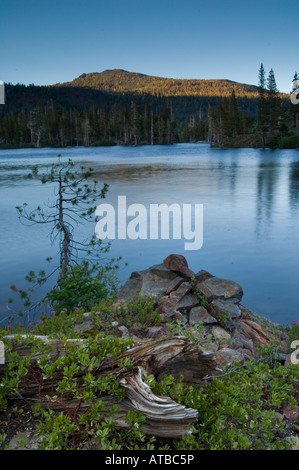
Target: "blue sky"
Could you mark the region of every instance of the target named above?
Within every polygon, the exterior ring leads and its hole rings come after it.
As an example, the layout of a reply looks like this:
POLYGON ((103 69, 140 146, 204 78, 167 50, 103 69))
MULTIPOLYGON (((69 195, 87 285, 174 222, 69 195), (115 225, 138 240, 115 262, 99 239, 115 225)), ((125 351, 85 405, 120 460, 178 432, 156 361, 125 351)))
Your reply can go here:
POLYGON ((299 71, 298 45, 299 41, 298 13, 299 9, 298 0, 238 0, 105 0, 0 0, 0 79, 6 82, 45 85, 72 80, 83 73, 96 72, 116 68, 152 75, 176 78, 224 78, 244 83, 257 84, 258 69, 262 61, 267 73, 273 67, 279 91, 289 92, 295 70, 299 71))

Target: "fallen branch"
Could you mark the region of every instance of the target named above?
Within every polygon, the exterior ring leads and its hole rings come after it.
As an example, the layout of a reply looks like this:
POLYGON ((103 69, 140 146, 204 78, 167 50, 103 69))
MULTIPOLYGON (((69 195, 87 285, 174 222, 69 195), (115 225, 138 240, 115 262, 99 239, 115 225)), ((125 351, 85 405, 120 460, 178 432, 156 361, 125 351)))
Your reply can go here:
MULTIPOLYGON (((204 351, 184 337, 162 337, 164 338, 146 340, 122 354, 117 359, 112 357, 105 358, 101 365, 93 373, 95 378, 109 374, 115 375, 122 387, 126 389, 126 398, 119 403, 115 397, 108 395, 98 397, 106 404, 105 408, 108 413, 114 403, 118 405, 120 411, 113 417, 118 427, 128 428, 125 418, 127 412, 133 409, 140 411, 147 417, 143 427, 147 434, 167 438, 178 438, 191 432, 190 424, 197 419, 198 414, 196 410, 187 408, 177 403, 168 397, 156 396, 143 380, 143 370, 148 374, 153 374, 157 380, 164 376, 171 375, 175 378, 183 377, 183 382, 188 385, 198 385, 202 383, 204 378, 216 370, 216 362, 212 354, 204 351), (133 365, 131 369, 123 369, 118 365, 122 359, 130 359, 133 365)), ((85 410, 89 405, 75 398, 71 395, 65 394, 63 399, 49 400, 48 397, 57 393, 56 388, 62 377, 62 372, 54 379, 44 379, 39 368, 37 358, 45 352, 41 350, 31 358, 31 365, 26 376, 21 380, 18 392, 24 399, 45 404, 48 408, 56 410, 67 409, 70 416, 76 420, 77 414, 85 410)), ((49 355, 53 361, 66 352, 66 346, 60 341, 42 337, 43 343, 50 347, 49 355)), ((29 354, 32 346, 19 344, 10 336, 13 343, 13 350, 23 357, 29 354)), ((0 379, 5 371, 5 365, 0 367, 0 379)), ((79 384, 82 379, 79 374, 77 378, 79 384)), ((68 340, 69 343, 76 340, 68 340)), ((79 340, 80 344, 85 340, 79 340)))

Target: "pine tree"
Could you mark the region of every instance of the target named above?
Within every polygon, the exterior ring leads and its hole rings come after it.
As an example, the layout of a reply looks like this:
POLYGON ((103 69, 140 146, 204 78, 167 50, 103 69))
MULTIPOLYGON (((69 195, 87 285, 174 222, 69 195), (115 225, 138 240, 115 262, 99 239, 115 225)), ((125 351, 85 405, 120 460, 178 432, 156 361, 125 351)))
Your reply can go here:
POLYGON ((258 130, 261 136, 262 146, 265 147, 265 135, 267 131, 267 119, 266 96, 266 85, 265 70, 262 62, 260 67, 258 76, 259 80, 258 85, 258 95, 259 93, 258 102, 258 130))
MULTIPOLYGON (((94 180, 88 184, 94 175, 94 169, 81 166, 78 170, 71 159, 63 161, 58 154, 58 162, 51 165, 47 168, 46 172, 40 175, 40 181, 44 184, 50 184, 54 185, 56 199, 53 204, 45 207, 38 206, 35 210, 29 211, 27 203, 17 207, 19 218, 32 224, 48 224, 52 225, 51 236, 53 240, 60 235, 60 260, 58 280, 64 279, 71 268, 78 261, 81 252, 83 257, 90 256, 97 246, 101 254, 103 250, 100 240, 93 236, 90 242, 83 242, 75 239, 74 234, 74 227, 89 221, 93 222, 97 200, 105 198, 109 186, 105 182, 101 189, 98 188, 98 182, 94 180)), ((28 175, 30 178, 38 176, 38 171, 35 167, 33 173, 28 175)))
POLYGON ((278 94, 279 93, 277 87, 274 72, 271 67, 267 81, 268 94, 267 97, 268 108, 269 118, 269 128, 270 134, 278 127, 279 111, 279 106, 280 102, 278 94))

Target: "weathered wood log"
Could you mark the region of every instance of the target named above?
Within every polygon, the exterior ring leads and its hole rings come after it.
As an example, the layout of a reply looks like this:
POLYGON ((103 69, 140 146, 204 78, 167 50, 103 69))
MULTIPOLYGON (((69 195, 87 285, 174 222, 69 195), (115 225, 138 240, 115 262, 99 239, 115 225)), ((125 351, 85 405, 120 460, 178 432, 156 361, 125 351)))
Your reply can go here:
MULTIPOLYGON (((206 375, 210 375, 216 368, 216 362, 213 355, 204 351, 184 337, 164 337, 156 339, 141 340, 139 344, 126 351, 119 358, 107 357, 94 373, 95 377, 104 376, 112 372, 118 379, 120 385, 126 389, 126 397, 120 404, 115 397, 108 395, 98 397, 105 403, 108 413, 113 403, 118 405, 120 410, 114 417, 116 424, 120 427, 126 428, 125 416, 128 411, 133 409, 141 411, 147 417, 143 428, 147 434, 159 437, 178 438, 191 432, 190 424, 197 419, 198 414, 196 410, 187 408, 175 402, 168 397, 156 396, 143 381, 143 370, 159 379, 166 375, 171 375, 176 378, 183 376, 183 383, 197 385, 201 383, 206 375), (130 358, 134 367, 129 370, 125 370, 117 365, 121 359, 130 358)), ((42 403, 53 410, 61 410, 62 406, 58 399, 53 403, 45 397, 56 393, 57 383, 62 379, 62 373, 54 379, 44 379, 38 365, 37 358, 45 352, 41 349, 31 360, 31 367, 19 386, 19 395, 25 400, 42 403)), ((47 354, 54 360, 66 352, 66 347, 61 341, 40 337, 49 350, 47 354)), ((63 397, 63 407, 81 412, 87 409, 88 405, 75 399, 66 393, 63 397)), ((31 349, 31 345, 23 345, 16 342, 14 336, 10 335, 10 339, 14 344, 13 349, 22 357, 28 355, 31 349)), ((0 366, 0 379, 4 372, 7 364, 0 366)), ((81 343, 85 340, 68 340, 68 344, 77 341, 81 343)), ((76 377, 79 383, 81 377, 76 377)))

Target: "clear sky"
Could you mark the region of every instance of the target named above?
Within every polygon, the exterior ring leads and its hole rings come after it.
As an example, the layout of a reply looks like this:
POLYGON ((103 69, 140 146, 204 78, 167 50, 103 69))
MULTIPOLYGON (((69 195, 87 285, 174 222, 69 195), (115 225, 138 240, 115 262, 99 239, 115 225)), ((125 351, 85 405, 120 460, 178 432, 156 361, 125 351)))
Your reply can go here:
POLYGON ((118 0, 0 0, 0 79, 6 82, 45 85, 72 80, 83 73, 98 72, 108 69, 118 68, 150 75, 177 78, 205 78, 209 79, 224 78, 244 83, 257 84, 258 69, 262 61, 267 73, 273 67, 279 91, 289 92, 295 70, 299 71, 299 0, 293 0, 118 0))

